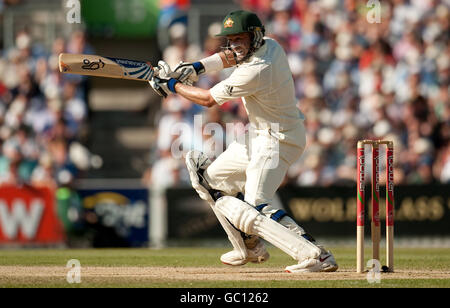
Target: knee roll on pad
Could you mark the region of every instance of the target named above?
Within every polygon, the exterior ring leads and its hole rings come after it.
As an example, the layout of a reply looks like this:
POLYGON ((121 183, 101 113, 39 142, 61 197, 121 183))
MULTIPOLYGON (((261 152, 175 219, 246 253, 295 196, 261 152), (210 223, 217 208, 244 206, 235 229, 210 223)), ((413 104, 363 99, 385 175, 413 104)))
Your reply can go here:
POLYGON ((187 153, 185 161, 189 174, 192 186, 197 192, 199 194, 200 198, 210 203, 214 204, 215 200, 209 190, 209 186, 206 182, 202 176, 202 172, 211 164, 211 162, 208 157, 201 152, 193 150, 187 153))
POLYGON ((295 232, 286 228, 272 219, 263 215, 254 207, 243 201, 231 196, 224 196, 217 200, 215 205, 216 209, 226 217, 235 227, 248 234, 260 236, 285 252, 295 259, 299 261, 309 258, 317 258, 320 254, 320 248, 295 232))

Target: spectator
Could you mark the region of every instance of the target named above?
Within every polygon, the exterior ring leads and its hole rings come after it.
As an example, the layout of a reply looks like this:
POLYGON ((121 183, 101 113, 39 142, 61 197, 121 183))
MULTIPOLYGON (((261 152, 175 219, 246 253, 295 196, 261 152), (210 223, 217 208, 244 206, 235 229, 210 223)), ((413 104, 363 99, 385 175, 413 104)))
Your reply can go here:
MULTIPOLYGON (((88 116, 86 108, 87 103, 83 98, 86 94, 82 81, 75 79, 67 78, 59 73, 57 55, 66 50, 65 40, 61 38, 56 39, 49 56, 37 52, 30 35, 25 31, 19 31, 16 37, 16 46, 12 49, 5 52, 5 56, 0 59, 0 184, 13 184, 28 183, 53 187, 66 184, 71 181, 78 175, 78 171, 69 158, 68 151, 70 144, 78 139, 88 116)), ((77 31, 70 40, 69 48, 73 51, 87 52, 91 50, 83 33, 77 31)))
POLYGON ((179 22, 172 25, 169 29, 169 34, 171 41, 171 45, 166 48, 163 52, 163 60, 167 62, 171 67, 176 67, 181 60, 189 62, 196 60, 195 59, 201 51, 199 47, 194 44, 189 45, 187 35, 187 28, 185 24, 179 22))

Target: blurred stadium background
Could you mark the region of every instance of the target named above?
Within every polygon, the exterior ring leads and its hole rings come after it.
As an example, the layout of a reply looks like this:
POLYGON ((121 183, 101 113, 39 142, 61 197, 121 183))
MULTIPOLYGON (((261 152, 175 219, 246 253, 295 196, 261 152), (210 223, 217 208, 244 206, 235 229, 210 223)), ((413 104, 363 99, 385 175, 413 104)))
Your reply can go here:
MULTIPOLYGON (((308 147, 300 161, 293 165, 275 200, 312 234, 323 241, 355 243, 356 142, 361 139, 375 138, 393 140, 395 145, 396 244, 407 243, 442 246, 450 243, 450 104, 449 94, 450 50, 449 38, 450 4, 449 0, 381 0, 377 1, 337 0, 214 0, 39 0, 0 0, 0 246, 125 247, 162 247, 168 245, 192 245, 216 238, 225 241, 225 236, 214 215, 190 187, 189 178, 182 158, 174 156, 171 148, 175 140, 184 152, 194 147, 215 156, 215 152, 201 145, 227 140, 224 134, 195 134, 194 115, 202 115, 203 123, 247 123, 245 111, 239 100, 206 110, 175 95, 162 101, 146 83, 59 74, 57 57, 60 52, 84 53, 157 62, 162 58, 173 67, 180 61, 194 61, 218 51, 224 42, 214 36, 227 12, 240 8, 255 11, 264 22, 267 35, 276 39, 285 48, 294 77, 299 107, 306 116, 308 147), (78 3, 82 5, 80 23, 70 23, 78 3), (375 5, 380 5, 380 21, 372 23, 375 5), (183 123, 185 130, 175 135, 173 131, 175 123, 183 123)), ((199 87, 210 87, 231 73, 226 69, 218 75, 201 77, 199 87)), ((381 184, 384 176, 384 160, 381 156, 381 184)))

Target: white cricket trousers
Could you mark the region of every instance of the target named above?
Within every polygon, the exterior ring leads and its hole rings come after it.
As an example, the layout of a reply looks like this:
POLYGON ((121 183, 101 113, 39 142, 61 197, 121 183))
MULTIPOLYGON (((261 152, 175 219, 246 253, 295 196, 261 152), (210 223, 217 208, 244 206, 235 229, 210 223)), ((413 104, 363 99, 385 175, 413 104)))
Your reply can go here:
POLYGON ((245 134, 245 140, 239 140, 233 141, 223 153, 219 155, 215 161, 205 170, 204 177, 212 188, 223 192, 227 195, 234 196, 240 192, 244 194, 246 202, 254 206, 266 203, 271 203, 277 190, 283 181, 290 166, 299 159, 305 148, 306 143, 305 128, 302 120, 300 120, 297 126, 290 130, 277 132, 270 129, 265 129, 257 130, 251 128, 249 132, 245 134))

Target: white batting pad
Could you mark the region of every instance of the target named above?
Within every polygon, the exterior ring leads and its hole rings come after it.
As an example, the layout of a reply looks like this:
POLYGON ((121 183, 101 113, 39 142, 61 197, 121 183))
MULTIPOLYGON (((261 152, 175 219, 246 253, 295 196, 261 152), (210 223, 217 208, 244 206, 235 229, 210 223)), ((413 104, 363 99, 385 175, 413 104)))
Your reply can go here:
POLYGON ((208 202, 220 223, 227 235, 229 240, 231 243, 235 251, 236 251, 240 254, 242 259, 246 259, 248 255, 247 249, 244 241, 239 230, 236 230, 226 218, 226 217, 221 214, 215 207, 215 205, 214 205, 209 202, 208 202))
POLYGON ((200 169, 206 169, 211 163, 208 157, 200 151, 192 150, 187 153, 186 158, 186 164, 190 177, 192 185, 202 199, 208 202, 226 233, 234 249, 241 255, 243 260, 247 258, 247 250, 243 239, 238 229, 237 231, 222 214, 216 210, 215 203, 206 187, 209 186, 205 179, 200 178, 198 171, 200 169))
POLYGON ((309 258, 317 258, 321 252, 320 248, 293 231, 288 229, 280 224, 260 213, 254 207, 243 201, 231 196, 223 196, 217 200, 215 204, 216 210, 224 215, 235 227, 248 234, 260 236, 298 261, 302 261, 309 258))

